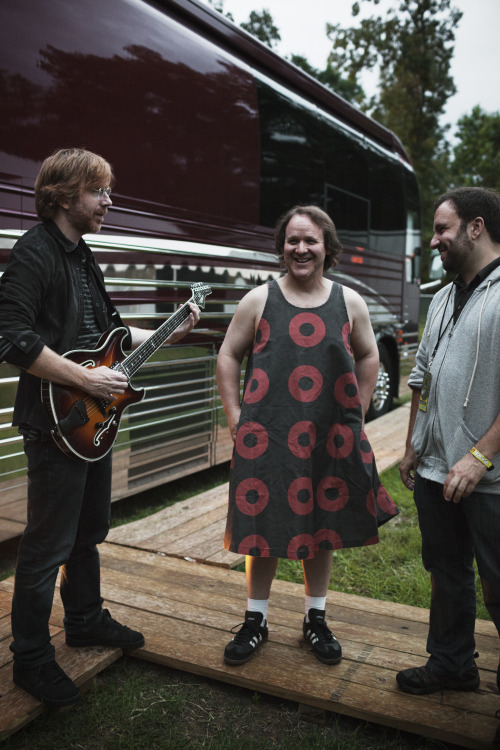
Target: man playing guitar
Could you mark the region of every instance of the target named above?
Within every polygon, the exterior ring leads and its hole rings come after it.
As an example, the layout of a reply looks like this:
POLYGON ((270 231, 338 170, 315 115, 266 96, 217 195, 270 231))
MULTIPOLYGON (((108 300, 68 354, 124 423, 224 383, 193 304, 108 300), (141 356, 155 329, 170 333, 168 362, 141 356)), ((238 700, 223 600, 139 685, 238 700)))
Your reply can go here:
MULTIPOLYGON (((103 275, 82 235, 99 232, 111 202, 110 194, 114 179, 111 167, 103 158, 83 149, 59 150, 44 161, 35 184, 35 203, 41 223, 28 230, 14 247, 0 284, 0 358, 21 369, 13 421, 23 435, 28 465, 28 523, 20 543, 12 608, 13 681, 33 696, 51 706, 66 706, 80 699, 78 689, 57 663, 48 628, 57 575, 62 565, 60 592, 65 612, 64 623, 67 645, 75 647, 100 645, 134 650, 144 645, 144 635, 118 623, 102 605, 98 548, 109 531, 111 484, 111 449, 99 460, 87 461, 61 451, 50 435, 55 428, 40 397, 41 380, 66 386, 107 402, 118 399, 129 387, 126 371, 105 366, 85 367, 63 355, 70 350, 93 349, 106 331, 124 326, 105 290, 103 275)), ((182 323, 163 343, 173 344, 190 332, 199 319, 199 308, 192 302, 182 323)), ((151 331, 125 326, 124 347, 133 350, 151 337, 151 331)))

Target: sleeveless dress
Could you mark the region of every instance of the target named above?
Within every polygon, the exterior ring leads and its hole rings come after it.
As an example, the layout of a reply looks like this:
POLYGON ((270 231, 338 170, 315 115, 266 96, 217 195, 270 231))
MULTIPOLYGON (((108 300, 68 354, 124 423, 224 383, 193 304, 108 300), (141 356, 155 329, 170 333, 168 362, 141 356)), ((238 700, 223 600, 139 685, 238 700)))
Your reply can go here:
POLYGON ((330 297, 321 307, 297 308, 286 300, 277 282, 268 284, 268 297, 247 364, 241 415, 237 430, 230 473, 228 517, 224 542, 225 549, 241 554, 299 559, 313 558, 316 551, 370 545, 379 542, 378 526, 397 514, 398 510, 379 480, 372 449, 362 428, 362 411, 350 345, 350 325, 341 285, 333 281, 330 297))

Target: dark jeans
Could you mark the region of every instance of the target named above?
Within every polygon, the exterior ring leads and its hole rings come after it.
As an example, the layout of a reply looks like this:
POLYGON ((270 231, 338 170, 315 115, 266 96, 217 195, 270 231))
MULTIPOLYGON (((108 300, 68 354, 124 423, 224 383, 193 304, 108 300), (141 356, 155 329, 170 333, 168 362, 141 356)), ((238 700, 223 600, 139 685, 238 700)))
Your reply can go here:
POLYGON ((424 566, 431 574, 432 584, 429 630, 427 648, 430 656, 426 665, 440 675, 450 674, 461 675, 473 665, 475 645, 474 635, 476 611, 475 577, 473 563, 475 555, 483 590, 485 604, 500 635, 500 494, 474 492, 459 503, 447 502, 443 496, 443 485, 421 478, 417 471, 414 494, 422 537, 422 558, 424 566))
POLYGON ((109 530, 111 483, 111 453, 98 461, 89 463, 64 455, 49 436, 41 436, 36 439, 25 439, 25 450, 28 461, 28 522, 20 543, 12 607, 13 659, 22 666, 33 667, 54 659, 54 649, 50 641, 49 622, 58 570, 62 565, 60 591, 65 613, 64 623, 66 632, 75 633, 87 628, 99 619, 102 608, 99 555, 96 545, 104 541, 109 530))

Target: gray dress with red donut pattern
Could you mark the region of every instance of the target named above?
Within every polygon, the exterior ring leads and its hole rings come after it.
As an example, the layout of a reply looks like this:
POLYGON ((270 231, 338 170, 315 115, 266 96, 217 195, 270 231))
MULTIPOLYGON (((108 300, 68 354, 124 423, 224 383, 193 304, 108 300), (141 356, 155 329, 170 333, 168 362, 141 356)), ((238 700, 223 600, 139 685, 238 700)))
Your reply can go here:
POLYGON ((247 364, 241 414, 236 436, 230 474, 229 505, 224 547, 239 554, 300 559, 312 558, 317 550, 370 545, 379 542, 378 526, 396 515, 398 510, 379 480, 372 449, 362 428, 362 411, 350 344, 350 326, 341 285, 333 281, 330 297, 321 307, 297 308, 286 300, 276 280, 268 284, 268 296, 247 364))

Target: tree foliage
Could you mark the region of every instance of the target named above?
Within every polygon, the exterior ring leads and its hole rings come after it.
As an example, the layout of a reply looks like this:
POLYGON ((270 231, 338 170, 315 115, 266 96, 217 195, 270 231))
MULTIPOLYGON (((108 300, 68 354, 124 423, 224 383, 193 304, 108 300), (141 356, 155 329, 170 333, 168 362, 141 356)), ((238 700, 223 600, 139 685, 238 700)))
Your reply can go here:
POLYGON ((230 20, 234 22, 234 18, 231 13, 224 10, 224 0, 208 0, 209 5, 224 16, 230 20))
POLYGON ((500 112, 488 114, 478 106, 472 109, 471 113, 460 118, 457 124, 456 136, 458 140, 453 150, 453 161, 451 167, 451 178, 454 186, 474 186, 489 187, 500 191, 500 112))
MULTIPOLYGON (((357 26, 343 28, 338 25, 327 24, 327 33, 334 45, 328 61, 352 82, 357 82, 362 71, 378 71, 379 81, 377 93, 369 100, 363 99, 359 102, 363 109, 398 135, 412 159, 420 184, 424 224, 424 230, 428 231, 432 221, 432 202, 446 187, 447 146, 445 138, 447 128, 440 123, 447 101, 456 91, 450 68, 454 50, 455 30, 462 16, 461 12, 451 6, 451 0, 400 0, 399 6, 390 8, 384 18, 380 15, 362 19, 357 26)), ((361 4, 357 1, 352 7, 352 14, 355 19, 360 13, 361 4)), ((378 4, 380 0, 361 0, 361 2, 378 4)))
POLYGON ((256 11, 251 11, 248 21, 240 24, 241 28, 247 31, 269 47, 272 48, 281 41, 281 36, 279 30, 275 25, 272 16, 268 10, 264 9, 260 12, 256 11))
POLYGON ((327 62, 325 69, 321 70, 314 68, 304 56, 292 54, 290 58, 291 62, 316 79, 324 85, 350 102, 354 103, 364 96, 361 86, 355 81, 348 80, 342 77, 338 70, 329 62, 327 62))

